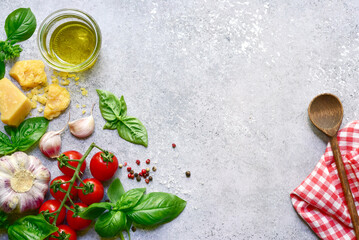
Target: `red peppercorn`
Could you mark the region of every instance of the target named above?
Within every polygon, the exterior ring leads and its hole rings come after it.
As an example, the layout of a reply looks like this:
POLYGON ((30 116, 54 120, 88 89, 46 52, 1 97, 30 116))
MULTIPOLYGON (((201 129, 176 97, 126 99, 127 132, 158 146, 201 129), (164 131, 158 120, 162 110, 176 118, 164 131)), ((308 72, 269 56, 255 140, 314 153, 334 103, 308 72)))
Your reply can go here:
POLYGON ((131 174, 129 172, 128 177, 129 178, 131 179, 131 174))
POLYGON ((176 148, 176 144, 174 143, 172 143, 172 148, 176 148))
POLYGON ((141 173, 142 171, 142 174, 146 174, 147 173, 146 169, 142 169, 141 173))
POLYGON ((130 172, 131 171, 131 167, 127 167, 127 171, 130 172))
POLYGON ((147 159, 146 162, 146 164, 150 164, 150 159, 147 159))
POLYGON ((150 181, 149 179, 145 179, 145 181, 148 185, 150 181))
POLYGON ((123 166, 127 166, 127 162, 124 162, 123 166))
POLYGON ((138 173, 139 176, 143 176, 143 175, 142 171, 138 173))
POLYGON ((140 160, 136 160, 136 164, 139 165, 140 165, 140 160))
POLYGON ((131 179, 134 179, 134 174, 131 174, 131 179))

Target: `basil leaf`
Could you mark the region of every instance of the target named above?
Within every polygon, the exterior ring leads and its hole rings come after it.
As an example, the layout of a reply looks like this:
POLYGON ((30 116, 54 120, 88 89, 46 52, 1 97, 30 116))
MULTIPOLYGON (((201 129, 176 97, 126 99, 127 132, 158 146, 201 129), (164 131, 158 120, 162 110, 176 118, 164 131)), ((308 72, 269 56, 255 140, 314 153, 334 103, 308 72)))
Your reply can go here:
POLYGON ((124 117, 127 116, 127 105, 125 101, 123 96, 122 95, 120 99, 121 105, 121 109, 120 116, 124 117))
POLYGON ((1 132, 0 133, 0 155, 6 155, 15 151, 16 151, 16 147, 13 145, 12 144, 8 136, 1 132))
POLYGON ((129 117, 128 116, 121 118, 121 119, 118 123, 117 129, 120 136, 121 137, 126 140, 133 143, 142 145, 146 147, 148 146, 148 138, 147 131, 143 124, 138 119, 134 117, 129 117))
POLYGON ((120 211, 110 211, 101 215, 97 220, 95 226, 95 231, 102 237, 113 237, 126 228, 126 214, 120 211))
POLYGON ((79 216, 85 219, 89 219, 93 220, 99 217, 103 212, 107 210, 111 210, 112 206, 112 204, 107 202, 101 202, 99 203, 94 203, 81 212, 80 212, 79 216))
POLYGON ((129 210, 136 206, 139 201, 142 197, 144 193, 146 190, 146 188, 136 188, 128 191, 124 194, 122 196, 119 202, 118 201, 119 209, 120 210, 129 210))
POLYGON ((108 189, 107 194, 111 202, 116 203, 119 199, 120 201, 121 197, 125 192, 125 191, 122 185, 120 180, 117 177, 111 184, 108 189))
POLYGON ((5 62, 4 61, 0 61, 0 81, 3 77, 4 79, 5 71, 5 62))
POLYGON ((58 230, 58 228, 47 222, 42 214, 40 214, 35 216, 31 215, 24 217, 14 222, 8 229, 8 235, 10 240, 42 240, 58 230))
POLYGON ((111 122, 115 120, 120 116, 121 108, 121 103, 119 99, 113 94, 110 92, 98 89, 96 90, 99 96, 100 100, 99 104, 101 113, 104 119, 110 122, 111 122))
POLYGON ((5 21, 5 30, 7 37, 7 41, 11 41, 13 45, 13 43, 20 42, 26 40, 32 36, 36 28, 36 19, 30 8, 19 8, 9 14, 5 21))
POLYGON ((7 228, 9 224, 7 218, 8 220, 8 216, 5 212, 1 211, 0 212, 0 229, 7 228))
POLYGON ((130 211, 126 213, 135 223, 147 226, 154 225, 162 223, 171 221, 175 218, 182 212, 186 205, 186 201, 174 195, 169 193, 158 192, 154 192, 144 196, 137 205, 130 211))
POLYGON ((5 127, 4 125, 4 128, 6 132, 11 138, 12 141, 11 142, 16 145, 17 144, 16 140, 17 140, 16 136, 17 128, 15 127, 10 126, 6 125, 5 127))
POLYGON ((118 121, 119 120, 117 120, 110 122, 106 122, 106 123, 103 128, 104 129, 110 129, 112 130, 117 129, 118 121))
POLYGON ((21 123, 19 127, 17 128, 16 137, 15 139, 12 139, 12 141, 17 143, 18 149, 18 150, 23 151, 27 150, 29 148, 39 140, 46 131, 48 126, 49 121, 43 117, 33 117, 35 118, 30 118, 21 123))

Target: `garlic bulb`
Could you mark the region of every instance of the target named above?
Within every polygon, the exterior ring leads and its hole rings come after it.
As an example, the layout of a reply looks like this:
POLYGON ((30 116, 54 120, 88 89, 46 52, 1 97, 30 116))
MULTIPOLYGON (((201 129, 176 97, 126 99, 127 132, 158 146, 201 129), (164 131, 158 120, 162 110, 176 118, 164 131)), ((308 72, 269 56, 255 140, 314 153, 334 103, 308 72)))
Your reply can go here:
POLYGON ((95 103, 92 107, 91 114, 90 116, 73 121, 68 123, 70 131, 73 135, 79 138, 85 138, 89 136, 93 133, 95 128, 95 124, 93 116, 93 110, 95 103))
POLYGON ((43 201, 48 188, 48 184, 50 180, 50 171, 43 165, 39 159, 33 156, 30 156, 23 152, 16 152, 9 156, 0 157, 0 209, 6 212, 23 212, 39 208, 43 201))
POLYGON ((66 126, 62 129, 58 131, 50 131, 44 134, 40 140, 39 147, 42 153, 46 156, 50 158, 56 158, 60 156, 61 144, 61 133, 65 130, 67 125, 64 125, 66 126))

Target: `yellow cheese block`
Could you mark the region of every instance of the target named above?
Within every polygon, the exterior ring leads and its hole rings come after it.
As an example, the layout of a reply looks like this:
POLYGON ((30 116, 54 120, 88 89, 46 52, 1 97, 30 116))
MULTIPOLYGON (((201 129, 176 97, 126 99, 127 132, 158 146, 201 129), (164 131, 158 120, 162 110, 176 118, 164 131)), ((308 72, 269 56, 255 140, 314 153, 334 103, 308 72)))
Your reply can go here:
POLYGON ((45 67, 44 63, 40 60, 22 60, 24 61, 20 61, 16 62, 12 68, 9 73, 11 77, 12 77, 17 80, 23 89, 28 89, 33 88, 40 85, 45 85, 47 82, 47 77, 44 69, 45 67))
POLYGON ((31 109, 31 103, 29 99, 22 93, 20 89, 15 86, 11 81, 4 77, 0 82, 0 105, 1 121, 6 124, 12 126, 18 126, 25 118, 29 113, 31 109))
POLYGON ((70 94, 67 90, 66 88, 62 87, 57 84, 50 84, 49 86, 47 100, 44 111, 44 117, 50 120, 60 115, 62 111, 66 110, 70 103, 70 94))

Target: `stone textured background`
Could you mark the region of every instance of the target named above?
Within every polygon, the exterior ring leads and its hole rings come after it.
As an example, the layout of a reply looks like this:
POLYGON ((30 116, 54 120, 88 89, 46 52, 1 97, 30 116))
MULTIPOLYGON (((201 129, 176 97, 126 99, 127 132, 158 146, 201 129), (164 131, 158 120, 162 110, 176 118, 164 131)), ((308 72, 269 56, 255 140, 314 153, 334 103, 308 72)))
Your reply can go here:
MULTIPOLYGON (((89 13, 97 20, 102 30, 103 42, 100 58, 92 69, 81 74, 81 85, 89 89, 89 97, 83 97, 75 85, 68 86, 73 100, 69 110, 73 118, 81 117, 81 112, 75 104, 86 104, 88 112, 92 103, 98 101, 95 89, 99 88, 112 91, 118 96, 124 95, 128 106, 128 113, 139 118, 147 128, 149 136, 149 148, 132 144, 120 139, 116 132, 101 130, 104 123, 97 105, 95 109, 96 129, 93 136, 85 140, 77 140, 67 131, 63 136, 63 150, 75 149, 84 152, 92 141, 116 153, 121 162, 127 161, 133 166, 136 159, 144 160, 150 158, 159 170, 154 175, 154 182, 146 186, 148 192, 163 191, 174 193, 189 202, 182 214, 172 222, 154 229, 138 230, 131 236, 135 239, 318 239, 294 211, 288 195, 313 169, 325 149, 327 139, 310 125, 307 115, 307 106, 313 97, 324 92, 336 94, 342 101, 345 113, 343 124, 359 118, 358 39, 359 1, 311 0, 191 1, 180 0, 162 1, 133 0, 91 1, 69 0, 27 1, 1 0, 0 37, 5 38, 3 27, 6 16, 17 7, 30 7, 37 17, 38 25, 50 13, 61 8, 77 8, 89 13), (184 177, 186 169, 192 172, 191 178, 184 177), (171 143, 177 143, 177 148, 172 150, 171 143)), ((21 44, 24 49, 19 59, 40 59, 35 36, 21 44)), ((126 189, 146 185, 128 179, 124 170, 117 172, 126 189)), ((42 158, 46 165, 52 169, 53 176, 60 174, 53 162, 46 160, 36 148, 30 153, 42 158)), ((50 123, 49 130, 59 129, 65 124, 67 113, 50 123)), ((80 239, 100 239, 92 229, 80 234, 80 239)), ((12 65, 8 62, 6 77, 12 65)), ((48 77, 53 72, 47 67, 48 77)))

